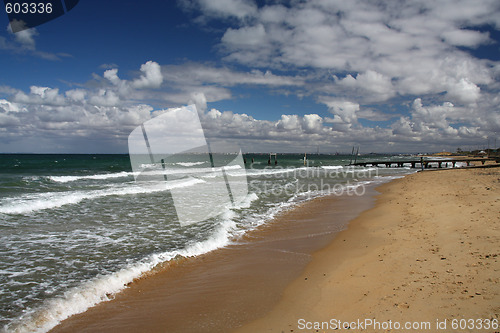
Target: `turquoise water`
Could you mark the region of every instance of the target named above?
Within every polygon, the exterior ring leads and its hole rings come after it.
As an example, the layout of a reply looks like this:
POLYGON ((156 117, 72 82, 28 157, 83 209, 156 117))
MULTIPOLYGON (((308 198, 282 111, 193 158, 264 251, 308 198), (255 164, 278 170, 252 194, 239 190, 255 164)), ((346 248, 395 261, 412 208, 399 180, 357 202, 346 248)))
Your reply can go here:
MULTIPOLYGON (((144 185, 135 181, 128 155, 34 155, 2 154, 0 158, 0 327, 7 331, 32 332, 45 332, 65 318, 111 297, 128 283, 160 262, 171 259, 177 255, 189 256, 201 254, 237 241, 241 235, 272 219, 276 214, 305 200, 328 194, 345 195, 363 195, 363 185, 384 181, 412 172, 408 169, 346 167, 351 157, 335 155, 309 155, 306 165, 302 154, 277 154, 278 165, 268 165, 269 154, 245 154, 245 168, 233 167, 226 170, 227 176, 248 188, 248 194, 241 200, 219 214, 201 222, 185 225, 179 223, 172 195, 172 188, 179 188, 195 194, 202 179, 179 178, 168 184, 144 185)), ((191 156, 179 156, 163 167, 172 174, 187 168, 205 172, 203 177, 218 178, 219 174, 210 172, 210 165, 191 156)), ((392 158, 389 156, 368 156, 367 160, 392 158)), ((230 157, 218 156, 221 161, 230 157)))

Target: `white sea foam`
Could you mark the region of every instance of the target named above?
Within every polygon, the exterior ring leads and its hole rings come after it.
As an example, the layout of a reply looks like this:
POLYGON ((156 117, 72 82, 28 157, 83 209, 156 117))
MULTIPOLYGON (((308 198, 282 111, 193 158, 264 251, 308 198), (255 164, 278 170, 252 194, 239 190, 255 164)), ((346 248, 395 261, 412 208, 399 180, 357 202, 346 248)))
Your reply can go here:
POLYGON ((48 178, 56 182, 63 183, 75 181, 80 180, 84 180, 88 179, 93 180, 102 180, 114 178, 119 178, 132 176, 134 174, 131 172, 119 172, 119 173, 97 174, 93 175, 77 176, 49 176, 48 178))
POLYGON ((75 314, 81 313, 99 303, 112 299, 114 294, 126 288, 127 284, 154 268, 158 264, 172 259, 179 255, 186 257, 197 256, 228 245, 233 237, 236 225, 232 220, 233 212, 229 211, 210 237, 206 241, 192 243, 183 249, 155 254, 138 263, 130 265, 110 275, 100 276, 77 287, 70 289, 61 297, 48 300, 39 307, 28 312, 14 322, 4 327, 3 331, 16 333, 33 332, 41 333, 49 331, 63 320, 75 314))
MULTIPOLYGON (((173 258, 177 255, 190 256, 199 255, 230 244, 234 237, 271 219, 280 212, 294 206, 298 203, 316 196, 327 195, 328 193, 318 191, 308 196, 303 193, 298 193, 288 201, 276 203, 262 203, 269 208, 263 212, 246 215, 240 229, 235 221, 241 215, 246 214, 239 211, 253 206, 253 202, 260 199, 255 193, 251 193, 233 207, 229 207, 220 217, 221 221, 206 241, 192 243, 180 250, 154 254, 137 263, 131 264, 112 274, 98 277, 66 292, 63 296, 46 301, 42 305, 31 311, 27 311, 24 316, 5 330, 11 332, 46 332, 66 318, 74 314, 79 313, 98 303, 108 300, 111 295, 125 288, 127 284, 144 273, 152 269, 156 264, 173 258)), ((165 181, 160 184, 149 187, 140 187, 132 183, 117 185, 109 189, 87 191, 51 192, 46 198, 40 194, 17 198, 11 201, 0 200, 0 213, 3 208, 14 207, 10 204, 21 204, 23 199, 29 205, 39 199, 40 203, 48 204, 51 199, 64 200, 63 196, 79 195, 90 195, 78 200, 92 199, 109 195, 123 195, 139 193, 150 193, 167 189, 165 181)), ((273 173, 292 172, 299 169, 265 169, 261 171, 252 169, 260 174, 273 173)), ((200 179, 179 179, 177 186, 191 186, 198 183, 200 179)), ((235 170, 227 175, 238 175, 240 166, 232 166, 235 170)), ((377 178, 370 182, 380 182, 387 181, 389 177, 377 178)), ((295 179, 283 186, 291 186, 299 181, 295 179)), ((198 168, 205 171, 213 169, 207 168, 198 168)), ((362 184, 354 183, 354 187, 362 184)))
POLYGON ((131 185, 114 188, 100 190, 80 191, 56 192, 47 192, 47 193, 24 195, 19 197, 6 199, 1 202, 0 209, 0 213, 7 214, 25 214, 41 210, 55 208, 70 204, 75 204, 87 199, 95 199, 114 195, 119 196, 136 194, 151 193, 169 190, 175 188, 192 186, 197 184, 205 182, 201 179, 189 178, 191 179, 161 183, 154 183, 146 187, 142 186, 131 185))
POLYGON ((234 209, 238 209, 249 208, 251 205, 251 203, 259 198, 257 194, 255 193, 249 193, 241 202, 233 206, 234 209))
MULTIPOLYGON (((146 170, 142 172, 145 175, 159 175, 180 174, 185 174, 187 173, 192 174, 214 172, 220 172, 222 169, 227 170, 232 170, 241 169, 241 165, 231 165, 222 167, 206 168, 191 168, 187 169, 179 168, 168 168, 164 169, 157 165, 142 165, 145 169, 150 168, 157 170, 146 170)), ((48 176, 47 178, 55 182, 62 183, 72 182, 80 180, 103 180, 117 178, 131 177, 138 174, 133 172, 124 172, 91 175, 71 176, 48 176)), ((206 162, 180 162, 176 164, 186 167, 204 164, 206 162)))
POLYGON ((183 166, 188 167, 192 166, 205 164, 207 162, 201 161, 203 162, 178 162, 175 164, 183 166))
POLYGON ((275 169, 268 168, 264 169, 250 169, 246 171, 246 174, 250 176, 263 176, 277 174, 291 173, 296 172, 300 172, 309 168, 307 167, 302 167, 298 168, 289 168, 283 169, 279 168, 275 169))
POLYGON ((342 166, 336 165, 338 166, 321 166, 321 168, 326 169, 341 169, 344 167, 342 166))

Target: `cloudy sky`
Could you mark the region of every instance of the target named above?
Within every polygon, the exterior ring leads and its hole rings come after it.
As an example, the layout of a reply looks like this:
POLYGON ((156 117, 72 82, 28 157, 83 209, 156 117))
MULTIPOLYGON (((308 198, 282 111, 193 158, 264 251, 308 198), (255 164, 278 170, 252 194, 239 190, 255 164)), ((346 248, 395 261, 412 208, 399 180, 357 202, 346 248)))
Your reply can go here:
POLYGON ((316 152, 318 145, 322 152, 349 152, 354 144, 361 146, 361 152, 425 152, 486 147, 487 143, 500 145, 500 2, 496 0, 423 0, 402 1, 320 0, 302 1, 204 0, 153 1, 119 0, 81 0, 76 7, 65 15, 35 28, 16 33, 11 32, 6 14, 0 14, 0 152, 127 153, 127 136, 135 127, 170 108, 196 104, 206 136, 232 139, 247 151, 316 152))

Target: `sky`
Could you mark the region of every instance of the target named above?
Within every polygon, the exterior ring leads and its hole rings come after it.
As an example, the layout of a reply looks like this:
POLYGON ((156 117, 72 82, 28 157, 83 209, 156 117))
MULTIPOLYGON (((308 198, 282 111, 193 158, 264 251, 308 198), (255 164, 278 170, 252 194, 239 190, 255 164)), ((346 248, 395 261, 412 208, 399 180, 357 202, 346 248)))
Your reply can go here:
POLYGON ((240 145, 244 152, 350 152, 353 146, 360 146, 360 153, 429 152, 481 149, 500 144, 500 2, 496 0, 423 0, 402 1, 322 0, 299 1, 237 0, 180 0, 176 1, 80 0, 79 4, 64 15, 34 28, 15 33, 10 29, 7 14, 0 14, 0 153, 128 153, 127 137, 137 126, 174 108, 195 104, 206 136, 230 140, 240 145))

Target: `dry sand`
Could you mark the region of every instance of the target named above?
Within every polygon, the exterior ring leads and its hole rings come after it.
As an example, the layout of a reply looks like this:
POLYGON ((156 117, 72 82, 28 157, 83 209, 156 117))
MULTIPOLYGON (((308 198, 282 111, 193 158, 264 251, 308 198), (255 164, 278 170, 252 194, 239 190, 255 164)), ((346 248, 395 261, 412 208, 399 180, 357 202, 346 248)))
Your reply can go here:
MULTIPOLYGON (((453 319, 498 319, 500 312, 500 267, 499 263, 500 227, 500 168, 482 169, 429 171, 411 175, 382 186, 378 190, 383 194, 378 197, 376 207, 363 213, 349 224, 349 228, 338 235, 330 245, 313 255, 313 259, 299 278, 289 285, 278 305, 264 317, 242 327, 236 332, 323 332, 335 327, 340 322, 374 319, 380 323, 397 322, 402 324, 415 321, 431 323, 431 331, 452 332, 453 319), (436 320, 447 321, 446 330, 436 329, 436 320), (324 320, 333 325, 323 325, 324 320), (313 329, 303 329, 307 325, 313 329)), ((499 332, 499 329, 478 330, 478 325, 461 331, 499 332)), ((365 327, 366 331, 374 331, 372 327, 365 327)), ((385 331, 383 326, 378 331, 385 331)))

